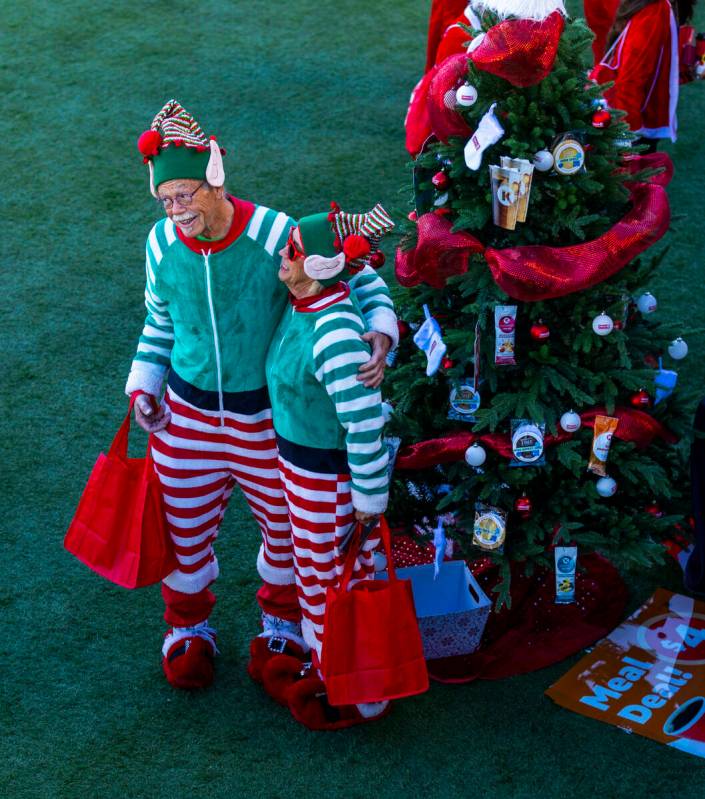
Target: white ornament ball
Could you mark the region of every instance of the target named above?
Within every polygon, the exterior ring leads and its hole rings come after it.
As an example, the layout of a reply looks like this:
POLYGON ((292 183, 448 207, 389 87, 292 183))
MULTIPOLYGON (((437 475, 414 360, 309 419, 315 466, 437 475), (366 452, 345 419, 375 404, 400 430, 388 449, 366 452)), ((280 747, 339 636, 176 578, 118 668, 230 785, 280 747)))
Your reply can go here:
POLYGON ((593 331, 598 335, 605 336, 612 332, 614 325, 613 320, 606 314, 602 313, 594 318, 592 323, 593 331))
POLYGON ((470 107, 477 101, 478 97, 477 89, 472 84, 465 83, 456 90, 456 100, 458 105, 465 107, 470 107))
POLYGON ((680 337, 671 342, 668 348, 668 352, 671 358, 675 360, 680 360, 686 357, 688 353, 688 344, 680 337))
POLYGON ((475 443, 466 449, 465 454, 465 459, 468 464, 473 467, 480 467, 485 461, 487 456, 485 449, 480 445, 475 443))
POLYGON ((596 492, 602 497, 611 497, 616 493, 617 487, 616 481, 610 477, 601 477, 596 484, 596 492))
POLYGON ((581 421, 581 417, 571 409, 571 410, 563 414, 560 420, 560 427, 566 432, 573 433, 580 429, 582 423, 581 421))
POLYGON ((545 172, 549 171, 554 165, 554 158, 552 153, 547 150, 541 150, 534 154, 533 163, 537 171, 545 172))
POLYGON ((449 192, 445 192, 440 195, 434 200, 434 204, 436 207, 440 207, 447 203, 449 199, 449 192))
POLYGON ((390 419, 394 410, 394 408, 389 402, 383 401, 381 404, 381 410, 384 421, 386 424, 390 419))
POLYGON ((387 567, 387 559, 384 553, 380 552, 375 552, 373 556, 374 568, 374 572, 380 572, 384 571, 387 567))
POLYGON ((657 310, 657 302, 654 296, 650 292, 646 292, 640 296, 637 301, 637 309, 643 314, 650 314, 657 310))

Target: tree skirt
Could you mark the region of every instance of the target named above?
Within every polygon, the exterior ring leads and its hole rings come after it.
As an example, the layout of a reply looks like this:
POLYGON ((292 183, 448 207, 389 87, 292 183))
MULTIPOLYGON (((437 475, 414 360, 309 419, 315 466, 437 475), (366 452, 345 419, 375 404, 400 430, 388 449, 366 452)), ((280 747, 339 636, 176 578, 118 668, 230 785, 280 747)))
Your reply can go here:
MULTIPOLYGON (((627 589, 619 573, 609 561, 596 553, 579 555, 579 572, 576 576, 576 604, 555 605, 554 572, 536 571, 532 577, 522 576, 520 568, 512 566, 511 607, 490 614, 480 648, 472 654, 428 661, 429 676, 436 681, 446 683, 464 683, 478 679, 495 680, 526 673, 554 664, 590 645, 605 636, 623 620, 627 599, 627 589)), ((392 551, 397 568, 433 562, 434 548, 420 546, 407 536, 393 537, 392 551)), ((499 580, 497 570, 486 557, 467 564, 489 598, 493 598, 492 590, 499 580)))

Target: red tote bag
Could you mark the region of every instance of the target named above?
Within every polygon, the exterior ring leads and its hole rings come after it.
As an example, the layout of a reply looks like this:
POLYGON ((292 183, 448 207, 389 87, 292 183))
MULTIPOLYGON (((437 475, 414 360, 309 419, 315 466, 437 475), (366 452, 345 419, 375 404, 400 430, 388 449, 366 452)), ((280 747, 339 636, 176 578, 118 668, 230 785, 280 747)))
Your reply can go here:
POLYGON ((177 567, 172 542, 168 533, 159 484, 154 471, 149 444, 146 458, 127 458, 127 448, 133 402, 131 400, 127 415, 117 433, 107 454, 101 453, 94 466, 64 541, 65 548, 91 569, 115 584, 130 589, 146 586, 160 581, 177 567))
POLYGON ((359 549, 361 530, 359 525, 348 552, 340 587, 327 590, 322 653, 322 673, 331 705, 346 705, 395 699, 425 692, 429 684, 410 580, 396 578, 391 555, 390 534, 386 520, 382 518, 379 522, 388 565, 388 580, 363 580, 348 589, 359 549))

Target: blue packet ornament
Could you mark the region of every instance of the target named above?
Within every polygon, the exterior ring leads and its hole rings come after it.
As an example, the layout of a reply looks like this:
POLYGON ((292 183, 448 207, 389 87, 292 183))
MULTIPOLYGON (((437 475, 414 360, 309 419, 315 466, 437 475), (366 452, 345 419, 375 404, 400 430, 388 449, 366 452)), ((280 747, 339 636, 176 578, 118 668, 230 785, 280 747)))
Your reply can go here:
POLYGON ((425 320, 413 337, 413 340, 417 347, 425 353, 427 357, 426 375, 429 377, 436 373, 441 364, 443 356, 445 355, 447 348, 442 339, 441 329, 438 323, 430 313, 428 307, 425 303, 423 307, 425 320))
POLYGON ((664 369, 662 365, 662 358, 659 358, 658 363, 659 367, 654 377, 655 393, 655 397, 654 404, 658 404, 661 401, 668 398, 673 392, 676 386, 678 375, 676 371, 664 369))

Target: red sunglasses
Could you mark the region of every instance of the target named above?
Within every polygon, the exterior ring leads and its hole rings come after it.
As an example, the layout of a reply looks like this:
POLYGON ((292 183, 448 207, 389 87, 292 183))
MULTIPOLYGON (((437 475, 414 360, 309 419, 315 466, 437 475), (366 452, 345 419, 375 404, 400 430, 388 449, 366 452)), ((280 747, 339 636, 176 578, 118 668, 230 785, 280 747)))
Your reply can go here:
POLYGON ((293 238, 293 234, 296 228, 293 225, 290 229, 287 241, 287 256, 289 261, 293 261, 300 257, 301 258, 305 258, 305 252, 299 248, 293 238))

